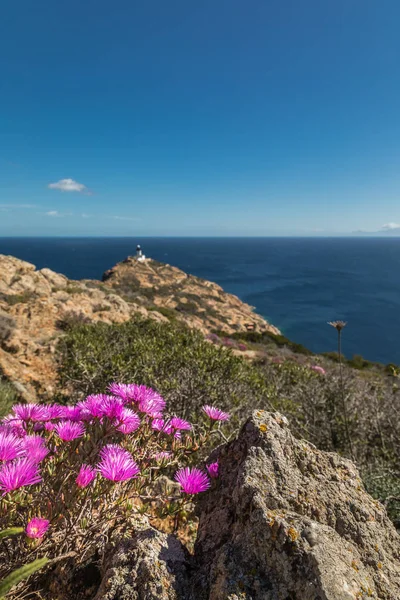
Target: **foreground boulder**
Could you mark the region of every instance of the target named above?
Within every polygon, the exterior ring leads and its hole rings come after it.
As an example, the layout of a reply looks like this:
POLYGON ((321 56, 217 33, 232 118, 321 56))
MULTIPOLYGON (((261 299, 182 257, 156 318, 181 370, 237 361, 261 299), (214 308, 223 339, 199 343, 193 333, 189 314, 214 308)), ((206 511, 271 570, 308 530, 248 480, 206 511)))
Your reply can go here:
POLYGON ((203 496, 197 542, 195 548, 196 569, 192 581, 192 598, 199 600, 361 600, 367 599, 400 600, 400 538, 382 506, 365 492, 358 473, 353 464, 335 454, 318 451, 312 444, 295 439, 289 430, 286 419, 280 415, 257 411, 244 426, 237 440, 219 449, 213 458, 219 457, 220 477, 214 489, 203 496))
POLYGON ((106 560, 102 583, 96 595, 95 600, 184 600, 189 597, 188 576, 189 554, 181 543, 174 536, 159 532, 148 525, 139 527, 133 538, 125 540, 116 545, 106 560))

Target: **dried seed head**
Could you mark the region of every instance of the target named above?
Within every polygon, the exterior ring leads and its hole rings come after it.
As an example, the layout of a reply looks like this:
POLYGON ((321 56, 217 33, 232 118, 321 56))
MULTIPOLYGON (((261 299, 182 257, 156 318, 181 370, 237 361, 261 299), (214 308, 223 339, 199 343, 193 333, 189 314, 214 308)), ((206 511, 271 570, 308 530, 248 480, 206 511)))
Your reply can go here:
POLYGON ((328 324, 335 328, 339 333, 347 324, 347 322, 338 320, 340 321, 338 321, 328 322, 328 324))

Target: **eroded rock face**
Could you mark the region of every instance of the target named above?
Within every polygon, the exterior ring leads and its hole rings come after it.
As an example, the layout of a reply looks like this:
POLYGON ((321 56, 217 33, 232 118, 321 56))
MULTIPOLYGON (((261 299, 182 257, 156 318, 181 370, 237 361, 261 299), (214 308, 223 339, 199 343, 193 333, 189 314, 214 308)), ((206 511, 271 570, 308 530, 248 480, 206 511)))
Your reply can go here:
POLYGON ((152 261, 138 262, 132 258, 126 259, 104 275, 104 282, 91 280, 73 281, 46 268, 37 271, 34 265, 11 256, 0 255, 0 372, 20 388, 22 400, 31 401, 50 398, 54 394, 57 376, 55 357, 55 349, 59 338, 63 333, 59 325, 63 319, 76 316, 89 322, 123 323, 138 314, 161 321, 168 321, 167 317, 157 310, 162 308, 171 310, 175 318, 206 333, 216 328, 231 331, 245 329, 247 324, 252 324, 260 331, 279 332, 238 298, 226 293, 217 285, 186 274, 178 269, 152 261))
POLYGON ((231 333, 238 331, 245 331, 247 326, 251 326, 258 331, 270 331, 276 334, 281 332, 254 312, 252 307, 241 301, 238 297, 226 292, 217 284, 188 274, 173 266, 150 260, 138 263, 134 257, 129 257, 104 274, 103 281, 116 292, 122 293, 135 299, 150 299, 155 305, 177 311, 180 319, 190 326, 201 330, 205 333, 216 329, 231 333))
POLYGON ((106 566, 103 580, 94 600, 187 600, 189 596, 188 575, 189 555, 182 545, 174 536, 161 533, 150 527, 137 532, 132 539, 122 542, 112 554, 106 566))
POLYGON ((320 452, 311 444, 295 439, 290 432, 285 418, 280 415, 259 411, 247 422, 236 441, 217 450, 221 475, 214 489, 203 496, 198 536, 195 548, 196 571, 192 583, 192 598, 198 600, 394 600, 400 599, 400 538, 383 507, 365 492, 357 470, 351 462, 331 453, 320 452))

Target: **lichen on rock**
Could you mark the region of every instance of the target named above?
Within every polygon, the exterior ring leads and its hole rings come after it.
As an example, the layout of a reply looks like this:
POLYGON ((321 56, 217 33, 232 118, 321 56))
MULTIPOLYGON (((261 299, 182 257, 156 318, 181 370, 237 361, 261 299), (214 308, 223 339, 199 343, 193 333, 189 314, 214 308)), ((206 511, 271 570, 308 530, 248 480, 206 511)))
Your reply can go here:
POLYGON ((280 415, 257 411, 243 428, 237 440, 219 449, 216 453, 220 462, 220 479, 217 488, 204 496, 200 508, 200 522, 195 550, 196 570, 192 583, 193 597, 197 600, 313 600, 398 600, 400 596, 400 538, 383 507, 364 491, 357 469, 351 462, 334 454, 319 451, 311 444, 293 437, 285 418, 280 415))

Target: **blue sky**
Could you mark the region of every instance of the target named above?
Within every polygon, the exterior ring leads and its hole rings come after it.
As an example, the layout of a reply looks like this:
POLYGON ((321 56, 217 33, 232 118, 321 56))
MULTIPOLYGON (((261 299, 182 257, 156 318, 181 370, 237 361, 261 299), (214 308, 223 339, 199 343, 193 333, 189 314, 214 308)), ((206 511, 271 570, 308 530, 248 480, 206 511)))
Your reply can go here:
POLYGON ((207 0, 197 3, 185 0, 51 1, 14 0, 3 5, 0 33, 0 235, 328 235, 356 231, 400 233, 400 38, 398 31, 400 4, 397 0, 301 0, 207 0))

